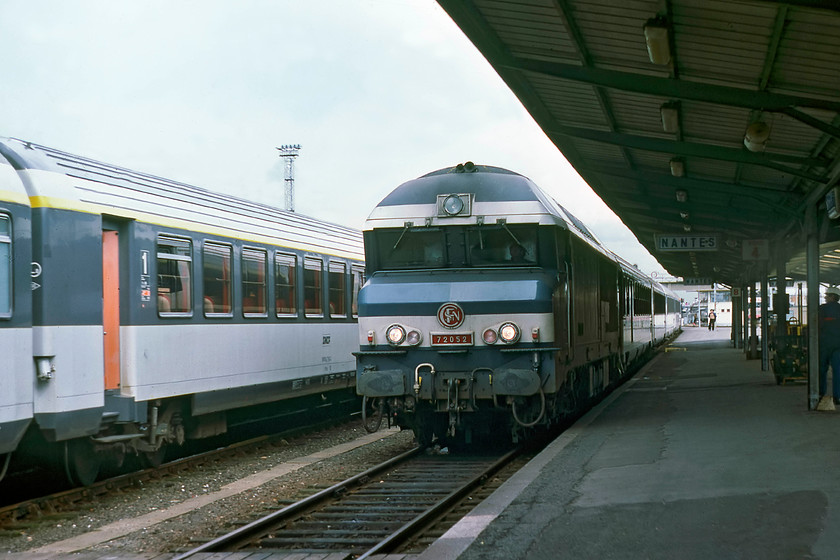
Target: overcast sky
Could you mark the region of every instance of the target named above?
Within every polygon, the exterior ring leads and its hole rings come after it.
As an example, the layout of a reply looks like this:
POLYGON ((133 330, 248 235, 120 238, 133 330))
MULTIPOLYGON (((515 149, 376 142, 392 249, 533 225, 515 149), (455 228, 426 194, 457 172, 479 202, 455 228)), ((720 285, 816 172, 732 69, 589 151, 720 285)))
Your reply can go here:
POLYGON ((504 167, 528 176, 589 226, 605 245, 648 273, 664 271, 567 163, 480 54, 434 0, 262 0, 225 1, 3 0, 0 96, 0 136, 13 136, 109 163, 283 207, 283 166, 275 147, 285 144, 303 145, 295 164, 296 211, 359 229, 374 206, 397 185, 430 171, 467 161, 504 167))

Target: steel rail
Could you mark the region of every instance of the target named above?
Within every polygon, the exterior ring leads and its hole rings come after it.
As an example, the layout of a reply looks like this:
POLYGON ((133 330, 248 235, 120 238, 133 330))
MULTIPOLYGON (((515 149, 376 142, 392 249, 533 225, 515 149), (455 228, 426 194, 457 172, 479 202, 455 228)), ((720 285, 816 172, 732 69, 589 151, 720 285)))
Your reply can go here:
POLYGON ((390 468, 416 455, 422 451, 423 447, 417 447, 404 453, 394 457, 372 468, 318 492, 306 498, 243 526, 175 557, 171 560, 184 560, 200 553, 216 552, 248 540, 254 535, 258 534, 268 527, 311 507, 327 500, 353 486, 365 483, 372 476, 390 468))
POLYGON ((356 560, 363 560, 371 557, 376 554, 385 554, 393 552, 394 548, 407 540, 435 518, 452 507, 469 492, 491 475, 500 469, 521 452, 520 447, 508 452, 465 484, 458 488, 416 517, 404 525, 364 553, 356 557, 356 560))

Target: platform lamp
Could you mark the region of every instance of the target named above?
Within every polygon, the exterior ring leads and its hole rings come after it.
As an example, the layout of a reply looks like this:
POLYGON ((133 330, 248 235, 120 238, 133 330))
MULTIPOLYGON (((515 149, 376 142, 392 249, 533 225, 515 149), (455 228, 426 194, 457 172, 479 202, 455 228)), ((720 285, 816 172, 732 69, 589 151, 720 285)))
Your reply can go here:
POLYGON ((761 120, 758 120, 751 123, 746 129, 744 139, 744 144, 747 149, 753 152, 761 152, 765 149, 767 140, 769 139, 770 131, 770 126, 765 122, 761 120))
POLYGON ((675 191, 676 200, 681 203, 685 203, 688 199, 688 195, 687 191, 680 189, 679 189, 675 191))
POLYGON ((669 42, 669 27, 666 18, 662 16, 658 16, 647 21, 643 27, 645 39, 649 56, 651 62, 658 65, 666 65, 670 63, 671 59, 671 54, 669 42))
POLYGON ((669 163, 672 176, 677 177, 683 177, 685 174, 685 162, 683 158, 676 157, 671 159, 669 163))
POLYGON ((663 130, 668 133, 675 133, 679 132, 679 115, 680 103, 676 101, 671 101, 660 106, 660 111, 663 130))

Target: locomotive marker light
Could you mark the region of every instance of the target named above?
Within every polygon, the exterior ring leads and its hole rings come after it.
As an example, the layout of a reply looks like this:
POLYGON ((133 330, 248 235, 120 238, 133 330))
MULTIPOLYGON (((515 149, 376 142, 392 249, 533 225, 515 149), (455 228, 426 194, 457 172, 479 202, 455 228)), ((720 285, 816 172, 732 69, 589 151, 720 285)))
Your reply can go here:
POLYGON ((416 330, 410 330, 406 336, 406 343, 412 346, 418 346, 422 340, 422 336, 420 332, 416 330))
POLYGON ((490 345, 494 344, 497 340, 497 332, 492 328, 484 331, 483 335, 483 339, 486 344, 490 345))

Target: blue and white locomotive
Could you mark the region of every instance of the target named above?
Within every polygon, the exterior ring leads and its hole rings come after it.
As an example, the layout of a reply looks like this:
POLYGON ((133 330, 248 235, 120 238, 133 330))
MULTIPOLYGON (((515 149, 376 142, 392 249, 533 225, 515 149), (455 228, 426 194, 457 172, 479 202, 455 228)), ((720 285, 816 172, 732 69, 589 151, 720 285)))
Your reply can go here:
POLYGON ((0 467, 0 479, 11 458, 38 462, 48 455, 56 460, 72 482, 87 484, 95 479, 102 461, 134 452, 154 463, 160 460, 166 447, 225 432, 233 424, 251 421, 256 406, 269 415, 280 416, 280 401, 310 398, 313 408, 331 401, 355 401, 353 352, 357 347, 356 297, 364 272, 361 232, 352 229, 14 139, 0 138, 0 467))
POLYGON ((364 414, 370 430, 376 428, 384 413, 401 427, 413 429, 419 442, 427 444, 437 439, 463 443, 508 434, 514 441, 527 436, 530 431, 578 415, 632 370, 658 344, 679 330, 680 299, 599 244, 592 232, 526 177, 508 170, 468 163, 436 171, 401 185, 380 202, 369 217, 363 230, 368 279, 359 296, 360 349, 357 353, 357 392, 364 397, 364 414))

